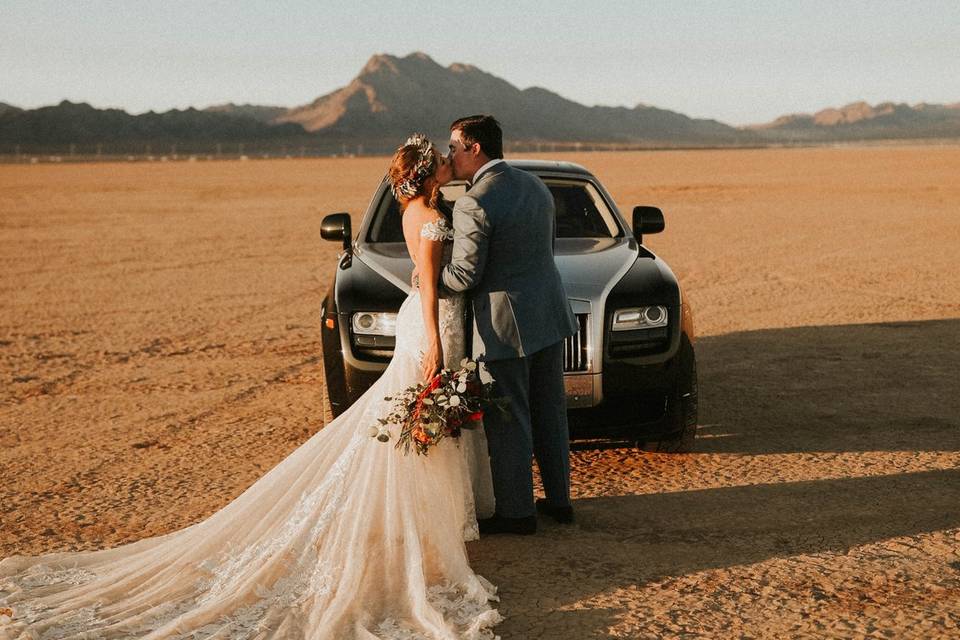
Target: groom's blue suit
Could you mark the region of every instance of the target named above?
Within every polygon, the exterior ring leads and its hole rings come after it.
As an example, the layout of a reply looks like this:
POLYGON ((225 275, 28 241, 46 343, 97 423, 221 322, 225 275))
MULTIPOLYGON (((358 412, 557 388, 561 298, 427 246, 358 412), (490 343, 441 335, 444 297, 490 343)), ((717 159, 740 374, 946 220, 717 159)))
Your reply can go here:
POLYGON ((510 400, 509 416, 493 410, 483 420, 489 445, 497 515, 509 518, 522 518, 534 515, 531 457, 536 457, 548 502, 554 506, 569 506, 569 443, 562 369, 564 338, 577 332, 576 320, 566 296, 553 256, 555 217, 554 197, 538 177, 500 162, 486 169, 455 205, 453 213, 454 242, 452 260, 441 272, 442 287, 453 292, 467 292, 471 299, 474 317, 475 349, 496 381, 497 390, 510 400))

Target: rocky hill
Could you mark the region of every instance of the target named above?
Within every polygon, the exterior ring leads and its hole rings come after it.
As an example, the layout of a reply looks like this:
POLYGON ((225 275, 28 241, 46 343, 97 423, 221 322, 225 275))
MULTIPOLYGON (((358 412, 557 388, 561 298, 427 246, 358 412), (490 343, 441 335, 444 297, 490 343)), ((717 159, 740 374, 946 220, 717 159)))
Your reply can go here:
POLYGON ((94 144, 115 151, 138 149, 142 150, 146 144, 179 144, 184 152, 190 148, 210 148, 212 144, 233 143, 260 143, 302 138, 306 132, 297 124, 270 125, 248 117, 190 109, 132 115, 120 109, 97 109, 88 104, 64 101, 57 105, 30 110, 0 110, 0 144, 20 146, 25 149, 52 149, 70 145, 87 152, 94 144))
POLYGON ((233 104, 133 115, 118 109, 102 109, 66 101, 55 106, 25 110, 0 102, 0 154, 30 150, 50 150, 81 147, 143 153, 154 145, 204 153, 228 145, 234 154, 259 149, 268 154, 365 152, 388 153, 411 132, 422 131, 441 140, 446 137, 448 124, 457 117, 478 113, 493 113, 502 123, 507 142, 524 145, 593 143, 608 146, 750 146, 770 144, 814 144, 846 141, 939 138, 960 138, 960 105, 883 103, 875 106, 859 102, 810 114, 787 115, 765 124, 735 128, 712 119, 695 119, 676 112, 642 104, 633 107, 585 106, 540 87, 523 89, 467 63, 442 66, 422 52, 401 57, 384 54, 374 55, 349 84, 299 107, 233 104))
POLYGON ((783 116, 767 124, 756 125, 746 128, 769 140, 817 141, 836 141, 891 139, 960 138, 960 103, 947 105, 921 103, 913 106, 902 103, 887 102, 872 106, 864 102, 857 102, 838 108, 828 108, 813 114, 796 114, 783 116))
POLYGON ((738 130, 713 120, 698 120, 673 112, 643 105, 633 107, 587 107, 542 88, 519 89, 508 82, 471 65, 457 63, 444 68, 424 53, 415 53, 402 58, 382 54, 373 56, 355 79, 346 86, 280 116, 276 121, 297 123, 314 133, 349 137, 379 137, 396 140, 414 130, 445 131, 448 124, 457 117, 477 113, 493 113, 503 125, 507 136, 514 141, 654 143, 677 144, 724 144, 756 140, 754 132, 738 130))
POLYGON ((17 112, 22 111, 21 109, 12 105, 6 103, 0 102, 0 115, 9 112, 17 112))
POLYGON ((287 107, 275 106, 267 106, 248 104, 240 104, 226 103, 228 104, 214 105, 203 109, 204 112, 218 113, 250 118, 265 123, 272 123, 289 110, 287 107))

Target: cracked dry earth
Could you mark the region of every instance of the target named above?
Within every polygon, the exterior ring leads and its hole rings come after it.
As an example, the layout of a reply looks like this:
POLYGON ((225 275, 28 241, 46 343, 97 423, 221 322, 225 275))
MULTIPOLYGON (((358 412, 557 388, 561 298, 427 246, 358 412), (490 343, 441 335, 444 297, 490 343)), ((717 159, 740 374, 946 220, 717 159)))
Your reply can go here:
MULTIPOLYGON (((646 240, 676 270, 696 311, 701 398, 697 454, 650 454, 612 443, 579 447, 572 456, 577 524, 566 528, 543 520, 537 537, 492 537, 468 545, 474 567, 501 588, 502 638, 827 637, 947 638, 960 636, 960 281, 956 267, 960 253, 960 147, 918 147, 711 151, 566 155, 596 171, 625 211, 638 202, 663 207, 667 232, 646 240)), ((324 394, 317 311, 335 264, 336 247, 319 240, 320 219, 326 213, 348 209, 357 220, 387 159, 0 166, 0 556, 110 546, 182 528, 215 512, 324 424, 324 394)))

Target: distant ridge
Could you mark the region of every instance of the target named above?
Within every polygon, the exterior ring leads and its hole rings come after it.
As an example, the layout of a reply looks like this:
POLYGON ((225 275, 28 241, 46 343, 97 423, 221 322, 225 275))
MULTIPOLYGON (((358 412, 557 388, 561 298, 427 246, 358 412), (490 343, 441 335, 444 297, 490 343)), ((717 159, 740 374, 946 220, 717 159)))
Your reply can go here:
POLYGON ((0 102, 0 155, 27 153, 98 153, 227 153, 240 156, 251 151, 271 155, 350 153, 389 153, 412 132, 421 131, 444 140, 449 123, 458 116, 491 112, 503 123, 506 144, 529 148, 579 148, 583 145, 606 148, 750 146, 914 139, 960 139, 960 103, 943 105, 857 102, 808 114, 788 114, 768 123, 736 128, 712 119, 699 119, 641 103, 633 107, 585 106, 540 87, 521 89, 473 65, 461 63, 442 66, 425 53, 416 52, 403 57, 376 53, 349 84, 298 107, 226 103, 203 108, 132 115, 120 109, 97 109, 88 104, 63 101, 59 105, 26 110, 0 102))
POLYGON ((382 137, 398 140, 412 131, 428 127, 444 133, 448 124, 457 117, 477 113, 492 113, 501 121, 510 140, 518 141, 721 144, 755 141, 754 132, 739 130, 712 120, 696 120, 674 112, 641 105, 631 109, 624 107, 587 107, 540 88, 519 89, 506 81, 471 65, 456 63, 444 68, 426 54, 418 52, 402 58, 380 53, 371 57, 358 76, 346 86, 280 116, 276 122, 296 122, 310 132, 347 137, 382 137))
POLYGON ((146 144, 180 144, 183 151, 194 147, 211 148, 211 144, 273 141, 304 136, 303 128, 295 124, 269 125, 248 117, 200 111, 193 108, 156 113, 152 111, 138 115, 132 115, 120 109, 97 109, 88 104, 63 101, 59 105, 29 110, 9 110, 0 112, 0 141, 19 145, 31 149, 47 149, 67 144, 89 148, 93 145, 105 145, 112 150, 142 150, 146 144))
POLYGON ((240 104, 226 103, 228 104, 214 105, 204 108, 204 112, 218 113, 250 118, 263 123, 271 123, 289 110, 287 107, 275 106, 266 106, 247 104, 240 104))
POLYGON ((950 138, 960 137, 960 103, 947 105, 921 103, 913 106, 903 103, 885 102, 872 106, 862 101, 849 104, 839 108, 828 108, 812 114, 794 114, 782 116, 769 123, 745 127, 770 140, 838 141, 868 139, 889 139, 950 138))

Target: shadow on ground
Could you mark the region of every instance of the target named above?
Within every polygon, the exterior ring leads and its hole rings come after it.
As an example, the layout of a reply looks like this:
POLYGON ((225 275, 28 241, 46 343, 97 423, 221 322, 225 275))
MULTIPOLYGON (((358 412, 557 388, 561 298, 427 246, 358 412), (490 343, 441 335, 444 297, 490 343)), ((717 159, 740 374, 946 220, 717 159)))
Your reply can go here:
MULTIPOLYGON (((470 546, 475 570, 501 585, 506 621, 498 630, 506 640, 547 629, 545 637, 608 637, 607 630, 623 612, 615 609, 552 612, 555 608, 616 589, 706 570, 755 563, 776 557, 844 550, 885 539, 960 527, 960 469, 626 496, 588 498, 575 501, 578 524, 566 528, 541 520, 542 532, 535 537, 488 537, 470 546)), ((701 427, 697 453, 741 453, 745 454, 892 451, 955 451, 960 449, 960 349, 960 320, 753 331, 703 338, 697 342, 701 396, 701 427)))
POLYGON ((819 451, 849 452, 895 450, 938 451, 960 451, 960 320, 813 327, 745 332, 701 338, 696 345, 700 375, 700 427, 697 451, 705 452, 769 453, 819 451))
POLYGON ((776 557, 844 550, 860 545, 890 538, 960 527, 960 469, 885 476, 724 488, 696 491, 575 500, 578 523, 571 527, 554 526, 541 518, 542 532, 532 537, 492 536, 470 545, 474 570, 500 585, 506 622, 498 629, 505 639, 526 637, 534 627, 559 631, 542 637, 607 637, 607 630, 624 611, 592 608, 581 611, 552 611, 558 607, 617 589, 711 569, 750 564, 776 557))

